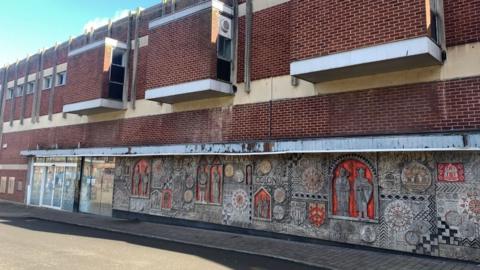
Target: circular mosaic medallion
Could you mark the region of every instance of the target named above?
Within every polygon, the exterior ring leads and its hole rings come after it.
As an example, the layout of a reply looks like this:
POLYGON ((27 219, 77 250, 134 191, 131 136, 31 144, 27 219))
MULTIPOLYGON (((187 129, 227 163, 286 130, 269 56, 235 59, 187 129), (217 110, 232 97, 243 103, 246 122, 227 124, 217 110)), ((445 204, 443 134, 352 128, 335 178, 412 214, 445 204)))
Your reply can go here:
POLYGON ((471 238, 475 237, 476 226, 475 223, 474 223, 470 221, 465 221, 467 222, 464 222, 460 225, 459 230, 460 235, 465 238, 471 238))
POLYGON ((448 225, 453 226, 459 226, 462 222, 462 216, 456 211, 449 211, 445 214, 445 218, 448 225))
POLYGON ((467 193, 467 196, 460 199, 459 206, 461 210, 462 214, 466 215, 468 218, 476 223, 480 224, 480 195, 476 192, 469 192, 471 193, 467 193))
POLYGON ((259 171, 264 175, 269 174, 272 169, 272 165, 270 161, 268 160, 264 160, 260 162, 259 167, 259 171))
POLYGON ((284 202, 286 197, 286 193, 285 189, 281 188, 279 188, 274 191, 274 198, 275 202, 280 203, 284 202))
POLYGON ((225 175, 226 177, 230 177, 234 176, 234 169, 233 165, 229 164, 225 166, 225 175))
POLYGON ((184 197, 184 201, 188 203, 192 202, 194 194, 193 195, 193 191, 189 190, 187 190, 186 192, 185 190, 184 197))
POLYGON ((410 245, 417 245, 420 241, 420 237, 417 232, 413 231, 409 231, 405 233, 405 241, 410 245))
POLYGON ((239 189, 234 191, 232 197, 232 202, 231 200, 232 205, 235 209, 240 211, 246 209, 248 205, 248 195, 246 191, 242 189, 239 189))
POLYGON ((468 210, 475 215, 479 215, 480 213, 480 200, 476 199, 472 199, 474 200, 470 200, 468 206, 468 210))
POLYGON ((163 171, 163 167, 164 163, 162 159, 158 159, 154 161, 152 165, 152 169, 153 175, 154 177, 158 177, 162 176, 163 171))
POLYGON ((376 239, 377 236, 376 235, 375 229, 371 226, 365 226, 361 228, 360 232, 361 240, 367 243, 373 243, 376 239))
POLYGON ((280 220, 284 218, 285 214, 285 211, 283 207, 279 205, 276 205, 273 209, 273 216, 276 220, 280 220))
POLYGON ((390 203, 386 208, 384 214, 386 223, 395 231, 405 231, 412 222, 413 218, 412 209, 411 211, 410 207, 401 201, 397 200, 390 203))
POLYGON ((192 176, 188 176, 186 179, 185 183, 186 187, 190 189, 191 187, 192 189, 195 183, 194 178, 192 176))
POLYGON ((411 192, 423 192, 431 186, 432 182, 432 177, 429 169, 424 165, 417 162, 412 162, 403 168, 401 176, 402 183, 405 188, 406 189, 411 192))
POLYGON ((244 181, 244 174, 241 170, 237 170, 236 172, 235 170, 234 178, 236 182, 241 183, 244 181))
POLYGON ((303 183, 308 192, 313 193, 317 193, 322 189, 324 182, 322 175, 318 173, 317 169, 313 167, 308 167, 310 168, 305 169, 302 175, 303 183))
POLYGON ((417 221, 416 220, 412 226, 412 230, 417 232, 421 235, 426 234, 428 234, 430 229, 430 225, 427 221, 421 220, 417 221))

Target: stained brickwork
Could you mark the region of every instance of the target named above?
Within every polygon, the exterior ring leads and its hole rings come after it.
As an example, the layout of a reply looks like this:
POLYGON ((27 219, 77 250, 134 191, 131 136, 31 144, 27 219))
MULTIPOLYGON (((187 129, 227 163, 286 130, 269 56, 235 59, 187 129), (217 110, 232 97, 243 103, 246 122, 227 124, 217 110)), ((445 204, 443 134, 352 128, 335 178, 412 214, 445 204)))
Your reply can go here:
POLYGON ((58 144, 59 148, 76 148, 79 142, 82 147, 91 147, 133 145, 152 145, 194 143, 246 141, 278 139, 320 137, 418 133, 435 132, 468 131, 480 128, 479 116, 480 112, 480 77, 403 86, 286 100, 229 107, 182 112, 79 125, 51 128, 4 134, 4 140, 9 147, 0 151, 0 163, 26 162, 24 158, 17 156, 21 149, 51 148, 58 144))
MULTIPOLYGON (((256 80, 271 77, 289 74, 290 36, 290 3, 287 3, 257 12, 254 16, 252 28, 252 42, 251 65, 251 79, 256 80)), ((239 18, 238 33, 238 57, 237 82, 243 82, 244 76, 244 61, 245 39, 245 17, 239 18)))
POLYGON ((451 46, 480 41, 480 1, 476 0, 444 0, 445 28, 447 46, 451 46))

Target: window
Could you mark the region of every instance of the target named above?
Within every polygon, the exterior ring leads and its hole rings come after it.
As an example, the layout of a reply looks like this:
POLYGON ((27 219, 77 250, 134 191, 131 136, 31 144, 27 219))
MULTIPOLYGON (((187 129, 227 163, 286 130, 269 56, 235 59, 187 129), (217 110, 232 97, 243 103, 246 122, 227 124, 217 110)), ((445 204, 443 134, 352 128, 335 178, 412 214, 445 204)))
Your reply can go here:
POLYGON ((232 49, 231 44, 231 40, 222 36, 219 36, 217 46, 217 52, 218 58, 219 58, 226 61, 230 61, 232 60, 231 53, 232 49))
POLYGON ((124 64, 125 50, 116 48, 113 52, 112 55, 112 64, 114 65, 123 66, 124 64))
POLYGON ((440 2, 439 0, 430 0, 430 23, 429 28, 430 32, 430 36, 437 44, 441 44, 441 43, 443 39, 443 30, 442 13, 443 6, 440 2))
POLYGON ((31 81, 33 82, 29 82, 27 86, 26 93, 27 94, 32 94, 34 92, 35 86, 35 82, 31 81))
POLYGON ((43 87, 44 90, 49 89, 52 87, 52 76, 48 76, 44 78, 43 87))
POLYGON ((23 96, 24 86, 25 85, 18 85, 16 91, 16 97, 20 97, 23 96))
POLYGON ((66 72, 64 71, 65 72, 61 72, 57 73, 56 78, 56 84, 57 86, 61 86, 65 84, 66 82, 66 72))
POLYGON ((6 99, 12 99, 14 95, 14 88, 8 88, 6 99))

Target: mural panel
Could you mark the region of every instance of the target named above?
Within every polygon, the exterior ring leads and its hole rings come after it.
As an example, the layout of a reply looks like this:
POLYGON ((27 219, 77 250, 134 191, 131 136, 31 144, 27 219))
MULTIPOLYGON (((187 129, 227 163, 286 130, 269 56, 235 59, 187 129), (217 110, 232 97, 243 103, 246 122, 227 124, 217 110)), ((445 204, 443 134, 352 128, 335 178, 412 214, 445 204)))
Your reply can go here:
POLYGON ((472 153, 418 153, 311 154, 264 156, 224 156, 119 158, 116 162, 113 209, 124 211, 207 222, 258 230, 263 230, 429 255, 480 261, 480 157, 472 153))

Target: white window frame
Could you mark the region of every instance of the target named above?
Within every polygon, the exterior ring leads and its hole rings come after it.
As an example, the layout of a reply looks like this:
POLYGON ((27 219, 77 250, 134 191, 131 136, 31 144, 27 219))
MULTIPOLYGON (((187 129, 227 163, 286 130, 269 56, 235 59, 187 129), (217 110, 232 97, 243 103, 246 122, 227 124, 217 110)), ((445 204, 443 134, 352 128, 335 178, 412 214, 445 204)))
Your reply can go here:
POLYGON ((65 71, 61 71, 63 72, 58 72, 55 77, 55 80, 56 86, 62 86, 66 84, 67 76, 67 72, 65 71), (61 75, 63 75, 63 83, 59 83, 60 74, 61 75))
POLYGON ((29 94, 33 94, 35 90, 35 81, 31 81, 27 83, 27 88, 26 92, 27 96, 29 94), (31 88, 31 92, 30 90, 31 88))
POLYGON ((6 99, 9 100, 9 99, 13 99, 13 98, 15 94, 15 89, 12 87, 8 88, 7 87, 6 99))
POLYGON ((43 79, 43 90, 46 90, 51 89, 53 81, 52 82, 53 76, 51 75, 47 76, 46 75, 43 79))
POLYGON ((20 84, 19 86, 18 84, 15 90, 15 97, 19 97, 23 96, 24 90, 25 92, 24 85, 25 84, 20 84))

